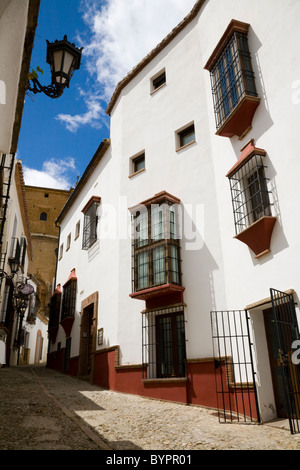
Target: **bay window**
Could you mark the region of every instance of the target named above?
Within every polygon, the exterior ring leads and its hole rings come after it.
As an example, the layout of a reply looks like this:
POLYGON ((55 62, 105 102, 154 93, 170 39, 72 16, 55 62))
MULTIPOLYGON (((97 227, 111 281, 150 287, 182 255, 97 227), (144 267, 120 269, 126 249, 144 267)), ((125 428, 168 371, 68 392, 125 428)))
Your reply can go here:
POLYGON ((180 252, 180 242, 177 234, 178 216, 177 205, 167 199, 163 199, 152 204, 146 205, 136 210, 133 216, 133 226, 134 230, 133 239, 133 255, 132 272, 133 270, 132 288, 133 292, 166 284, 174 284, 181 285, 180 252))

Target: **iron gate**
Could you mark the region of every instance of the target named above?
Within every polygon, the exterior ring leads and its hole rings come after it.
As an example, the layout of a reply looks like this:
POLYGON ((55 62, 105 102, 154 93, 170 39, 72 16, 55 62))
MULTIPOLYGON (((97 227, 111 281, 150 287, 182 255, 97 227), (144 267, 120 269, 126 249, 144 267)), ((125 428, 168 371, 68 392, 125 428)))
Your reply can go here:
POLYGON ((236 310, 232 311, 211 311, 211 322, 215 367, 215 373, 219 423, 235 422, 254 423, 260 422, 259 409, 258 404, 253 361, 253 344, 250 338, 249 318, 247 310, 236 310))
POLYGON ((294 348, 300 348, 300 339, 296 316, 294 299, 292 294, 288 294, 274 289, 270 289, 271 294, 272 308, 278 341, 277 358, 280 364, 281 374, 284 388, 286 404, 291 433, 293 434, 300 433, 300 372, 299 359, 294 348))

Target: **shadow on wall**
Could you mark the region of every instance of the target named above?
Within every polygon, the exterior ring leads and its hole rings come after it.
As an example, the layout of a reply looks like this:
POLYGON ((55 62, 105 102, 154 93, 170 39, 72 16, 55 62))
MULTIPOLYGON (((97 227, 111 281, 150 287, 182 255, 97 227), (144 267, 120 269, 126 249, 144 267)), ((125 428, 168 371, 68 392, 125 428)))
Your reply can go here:
POLYGON ((258 95, 261 99, 259 106, 256 111, 254 119, 259 120, 259 125, 255 127, 255 140, 259 139, 268 129, 272 127, 274 123, 271 117, 268 102, 266 90, 264 83, 263 72, 261 68, 259 56, 258 52, 262 45, 258 37, 251 26, 249 29, 249 35, 251 35, 252 42, 251 46, 252 64, 253 69, 255 76, 255 81, 258 95))
MULTIPOLYGON (((187 340, 194 344, 202 343, 201 354, 207 354, 207 358, 212 356, 212 346, 208 337, 205 346, 204 342, 203 331, 206 337, 211 328, 210 321, 210 311, 216 309, 215 289, 214 280, 214 273, 221 270, 204 240, 204 223, 212 223, 208 221, 204 222, 204 214, 201 222, 202 226, 197 226, 192 220, 189 214, 185 213, 185 219, 188 218, 188 225, 192 228, 196 242, 193 244, 189 236, 188 241, 183 234, 182 244, 181 244, 184 254, 182 264, 183 280, 183 284, 185 288, 185 302, 187 303, 186 314, 187 325, 193 325, 192 328, 187 327, 187 340), (190 296, 190 294, 197 292, 197 295, 190 296), (185 249, 187 245, 191 249, 185 249)), ((219 232, 215 230, 210 238, 210 242, 216 247, 220 246, 219 232)), ((218 297, 222 296, 222 291, 218 290, 218 297)), ((225 303, 225 292, 223 292, 223 297, 222 302, 225 303)))

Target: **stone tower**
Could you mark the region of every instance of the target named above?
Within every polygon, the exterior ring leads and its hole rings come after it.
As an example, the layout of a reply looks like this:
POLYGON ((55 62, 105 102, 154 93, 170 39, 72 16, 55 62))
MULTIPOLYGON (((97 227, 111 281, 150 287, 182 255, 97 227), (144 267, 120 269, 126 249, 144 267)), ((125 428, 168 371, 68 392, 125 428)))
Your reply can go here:
POLYGON ((31 231, 33 258, 29 263, 28 272, 34 276, 39 283, 37 291, 40 302, 39 312, 48 318, 48 304, 52 295, 53 281, 55 276, 59 235, 59 229, 55 224, 56 219, 63 208, 73 189, 67 190, 52 189, 30 186, 25 186, 26 195, 31 231))

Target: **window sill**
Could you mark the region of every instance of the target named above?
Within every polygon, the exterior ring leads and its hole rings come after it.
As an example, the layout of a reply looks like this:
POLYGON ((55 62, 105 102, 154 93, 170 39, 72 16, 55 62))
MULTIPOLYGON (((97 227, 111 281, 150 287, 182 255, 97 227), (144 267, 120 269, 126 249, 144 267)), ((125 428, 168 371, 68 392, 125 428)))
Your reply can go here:
POLYGON ((172 383, 184 383, 188 381, 188 378, 186 377, 172 377, 170 378, 163 378, 143 379, 143 381, 145 384, 149 384, 172 383))
POLYGON ((246 95, 242 99, 238 104, 232 111, 225 121, 217 131, 216 134, 221 136, 230 138, 237 135, 240 141, 250 130, 253 118, 256 110, 260 102, 260 98, 254 96, 246 95))
POLYGON ((164 83, 158 87, 150 92, 151 97, 153 95, 161 89, 166 86, 166 83, 164 83))
POLYGON ((269 216, 265 216, 260 219, 252 224, 244 230, 234 237, 247 245, 254 253, 256 259, 270 252, 270 248, 271 238, 274 226, 276 221, 276 217, 269 216))
POLYGON ((176 299, 179 294, 179 298, 185 289, 185 287, 175 284, 165 284, 157 286, 137 291, 129 295, 131 298, 141 300, 147 301, 156 299, 164 296, 168 298, 170 297, 176 297, 176 299))
POLYGON ((197 141, 195 140, 192 141, 187 144, 180 147, 176 149, 176 152, 181 152, 179 151, 183 150, 192 145, 197 141))
POLYGON ((128 177, 131 178, 135 176, 144 172, 145 170, 145 168, 142 169, 137 171, 129 175, 128 177))

